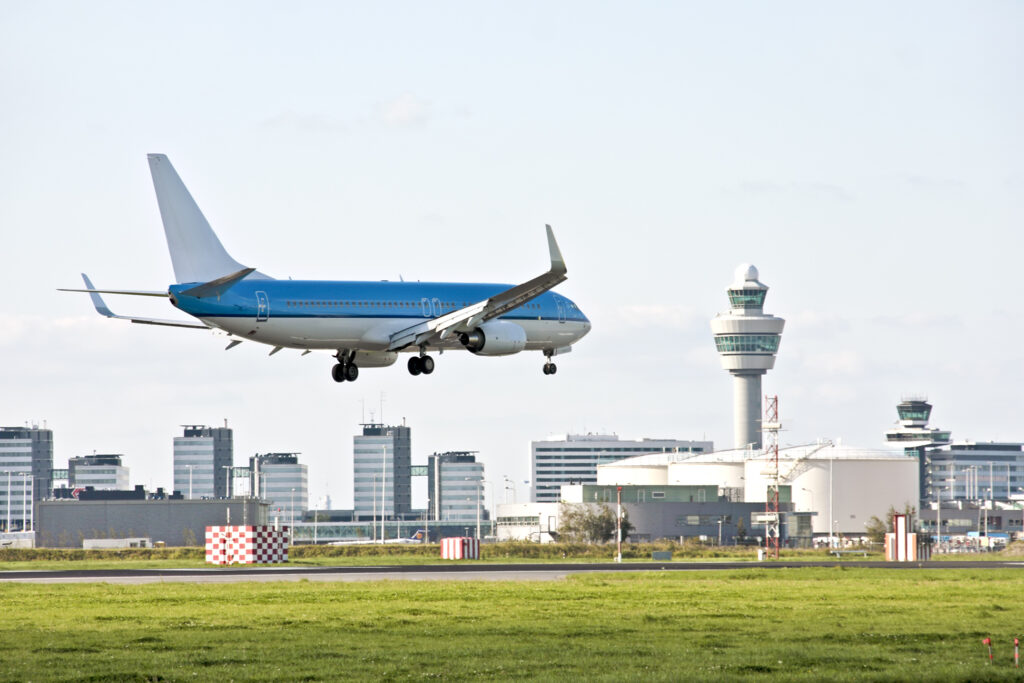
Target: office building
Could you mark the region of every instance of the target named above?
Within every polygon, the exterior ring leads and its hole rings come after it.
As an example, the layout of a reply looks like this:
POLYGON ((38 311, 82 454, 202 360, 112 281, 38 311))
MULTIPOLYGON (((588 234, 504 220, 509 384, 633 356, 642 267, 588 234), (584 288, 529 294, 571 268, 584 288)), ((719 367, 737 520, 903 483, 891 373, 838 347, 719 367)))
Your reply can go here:
POLYGON ((306 465, 298 463, 298 453, 269 453, 256 455, 250 458, 250 491, 257 492, 258 497, 269 504, 269 516, 271 521, 276 521, 290 526, 302 519, 308 506, 308 470, 306 465))
POLYGON ((91 487, 97 490, 125 490, 129 488, 129 468, 122 465, 122 456, 117 454, 95 454, 70 458, 68 462, 68 481, 71 488, 82 488, 91 487))
POLYGON ((483 493, 484 465, 476 461, 475 452, 447 452, 428 455, 428 504, 430 519, 441 521, 456 521, 475 522, 479 516, 485 519, 483 493), (481 509, 478 514, 478 505, 481 509))
POLYGON ((184 425, 183 436, 174 438, 173 462, 173 490, 181 492, 187 499, 222 498, 231 496, 231 483, 230 469, 233 463, 233 433, 229 427, 218 428, 196 425, 184 425))
POLYGON ((762 445, 761 426, 762 375, 773 368, 785 321, 763 312, 764 301, 769 288, 758 280, 758 271, 752 264, 742 264, 736 269, 734 281, 727 289, 731 308, 729 312, 717 314, 710 324, 723 369, 727 370, 733 377, 734 409, 734 448, 760 449, 762 445))
POLYGON ((382 514, 386 518, 404 515, 411 510, 411 429, 406 426, 390 426, 376 423, 362 424, 362 434, 354 437, 353 466, 354 515, 357 520, 380 518, 382 514))
POLYGON ((0 427, 0 524, 5 532, 29 529, 33 515, 33 502, 38 502, 48 496, 53 467, 53 434, 51 429, 33 427, 0 427))
POLYGON ((559 502, 562 485, 597 483, 597 465, 618 461, 634 455, 656 453, 678 454, 682 457, 713 450, 713 443, 709 441, 700 441, 665 439, 621 440, 615 435, 575 435, 571 434, 531 443, 531 465, 532 471, 531 502, 559 502))

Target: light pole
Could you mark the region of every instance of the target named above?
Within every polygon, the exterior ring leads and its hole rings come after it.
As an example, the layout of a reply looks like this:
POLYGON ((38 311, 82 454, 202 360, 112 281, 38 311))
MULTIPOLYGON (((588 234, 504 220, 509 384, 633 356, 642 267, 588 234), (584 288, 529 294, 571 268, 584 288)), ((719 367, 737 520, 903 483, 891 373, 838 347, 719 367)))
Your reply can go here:
POLYGON ((295 488, 291 488, 290 503, 290 523, 293 527, 295 523, 295 513, 294 500, 295 488))
POLYGON ((225 471, 225 496, 228 500, 232 497, 231 493, 231 474, 233 469, 233 465, 222 465, 222 467, 225 471))
POLYGON ((507 475, 503 475, 504 481, 505 503, 507 504, 510 502, 509 497, 510 488, 513 494, 511 502, 515 503, 515 493, 514 484, 507 475))
POLYGON ((495 498, 494 485, 493 481, 481 480, 481 483, 485 483, 489 485, 491 497, 490 497, 492 506, 490 523, 491 529, 491 536, 494 537, 495 533, 496 502, 495 498))
POLYGON ((833 485, 833 466, 834 458, 830 450, 829 469, 829 549, 833 549, 833 526, 834 528, 833 513, 834 508, 833 501, 834 492, 833 485))
POLYGON ((480 495, 483 481, 482 477, 465 477, 464 480, 469 481, 476 482, 477 508, 476 535, 477 540, 480 541, 481 512, 480 495))
POLYGON ((189 472, 189 491, 188 500, 192 500, 193 496, 192 481, 192 474, 194 465, 185 465, 189 472))
POLYGON ((11 522, 11 476, 12 472, 8 469, 7 474, 7 508, 5 532, 10 532, 11 522))
POLYGON ((382 445, 382 472, 381 495, 381 527, 380 531, 381 535, 381 542, 383 545, 385 538, 385 514, 386 508, 385 504, 386 482, 386 445, 382 445))
POLYGON ((28 481, 31 476, 31 474, 27 472, 22 472, 18 473, 23 477, 22 506, 22 513, 21 530, 22 532, 26 531, 28 520, 28 510, 26 506, 31 504, 28 498, 28 481))
POLYGON ((721 516, 717 521, 718 527, 718 545, 721 546, 722 542, 722 530, 723 520, 721 516))

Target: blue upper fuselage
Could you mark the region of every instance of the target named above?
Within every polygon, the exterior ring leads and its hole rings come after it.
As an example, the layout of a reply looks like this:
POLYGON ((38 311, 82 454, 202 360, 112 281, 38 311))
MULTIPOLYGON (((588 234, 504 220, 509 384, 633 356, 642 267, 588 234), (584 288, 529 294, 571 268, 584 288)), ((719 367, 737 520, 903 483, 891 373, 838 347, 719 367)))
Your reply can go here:
MULTIPOLYGON (((219 296, 196 298, 179 294, 201 283, 176 284, 169 287, 172 303, 182 311, 199 318, 235 317, 268 318, 402 318, 419 319, 436 317, 484 300, 509 289, 512 285, 468 283, 393 282, 269 280, 247 279, 239 282, 219 296)), ((559 294, 549 291, 501 316, 505 320, 556 320, 588 322, 587 316, 570 300, 559 294)))

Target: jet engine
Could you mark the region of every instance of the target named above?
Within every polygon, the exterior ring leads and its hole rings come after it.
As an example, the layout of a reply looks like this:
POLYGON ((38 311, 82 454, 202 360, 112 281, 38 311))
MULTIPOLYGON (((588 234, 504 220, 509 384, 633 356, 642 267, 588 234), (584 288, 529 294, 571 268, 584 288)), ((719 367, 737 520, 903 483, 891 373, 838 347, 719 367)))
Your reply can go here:
POLYGON ((526 331, 520 326, 511 322, 498 320, 484 323, 472 331, 459 333, 459 339, 466 349, 477 355, 484 356, 503 356, 518 353, 525 348, 527 341, 526 331))

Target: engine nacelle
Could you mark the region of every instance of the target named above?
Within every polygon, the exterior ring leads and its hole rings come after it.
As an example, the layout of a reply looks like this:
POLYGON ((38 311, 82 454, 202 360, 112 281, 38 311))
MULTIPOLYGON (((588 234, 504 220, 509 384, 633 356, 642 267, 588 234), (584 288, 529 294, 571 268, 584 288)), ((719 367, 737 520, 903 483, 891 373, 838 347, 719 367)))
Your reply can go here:
POLYGON ((356 352, 353 362, 360 368, 374 368, 387 367, 394 364, 398 357, 398 352, 363 351, 361 350, 356 352))
POLYGON ((502 356, 515 354, 523 350, 527 342, 526 332, 522 327, 512 322, 498 320, 484 323, 472 331, 459 334, 459 340, 470 352, 482 356, 502 356))

